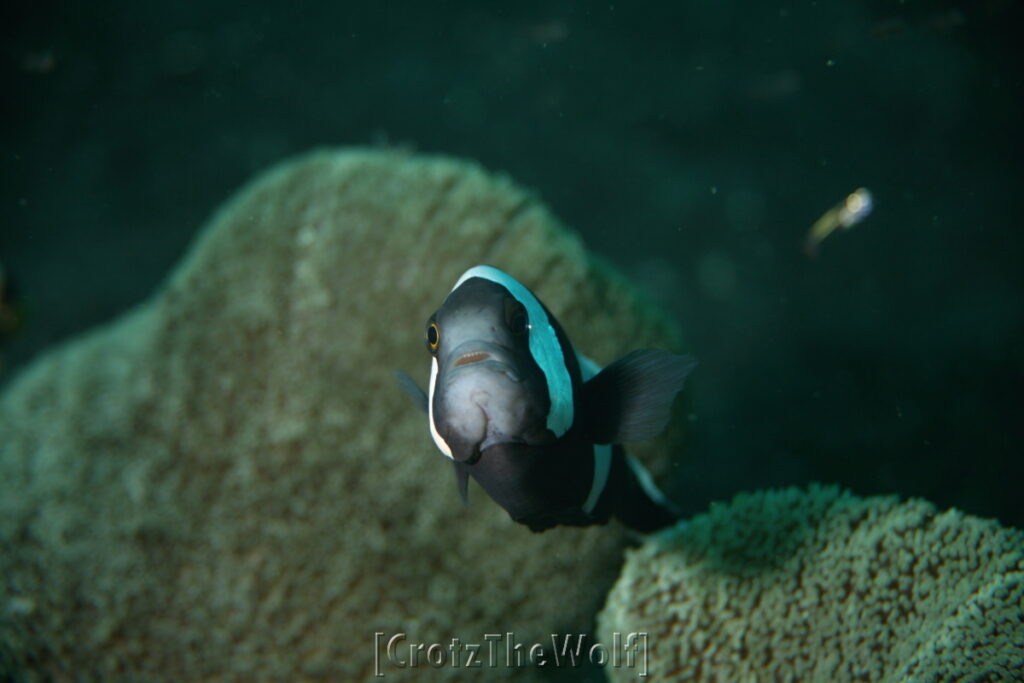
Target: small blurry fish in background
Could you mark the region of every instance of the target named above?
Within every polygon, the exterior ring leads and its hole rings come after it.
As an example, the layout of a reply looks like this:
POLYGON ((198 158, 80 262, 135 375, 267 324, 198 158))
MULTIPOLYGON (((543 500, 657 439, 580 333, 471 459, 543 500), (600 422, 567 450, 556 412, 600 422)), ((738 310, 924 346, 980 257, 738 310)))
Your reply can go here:
POLYGON ((23 71, 35 75, 44 76, 53 73, 57 66, 57 59, 55 53, 49 49, 25 53, 22 57, 21 62, 21 67, 23 71))
POLYGON ((568 37, 568 29, 565 23, 556 19, 553 19, 530 26, 527 31, 527 35, 531 41, 544 47, 546 47, 550 44, 560 43, 568 37))
MULTIPOLYGON (((0 350, 16 333, 21 326, 24 320, 23 312, 17 301, 16 292, 7 272, 0 262, 0 350)), ((0 353, 0 371, 3 371, 3 357, 0 353)))
POLYGON ((823 214, 811 227, 804 242, 804 250, 809 258, 816 258, 821 242, 838 229, 848 229, 861 222, 872 212, 874 203, 871 192, 866 188, 862 187, 857 189, 840 202, 823 214))
MULTIPOLYGON (((870 27, 869 34, 874 39, 883 39, 914 30, 922 30, 942 35, 948 34, 959 28, 966 23, 966 15, 960 9, 954 8, 935 11, 927 11, 918 13, 911 17, 895 16, 888 16, 877 21, 870 27)), ((993 2, 987 11, 991 14, 997 9, 996 5, 1009 3, 993 2)))

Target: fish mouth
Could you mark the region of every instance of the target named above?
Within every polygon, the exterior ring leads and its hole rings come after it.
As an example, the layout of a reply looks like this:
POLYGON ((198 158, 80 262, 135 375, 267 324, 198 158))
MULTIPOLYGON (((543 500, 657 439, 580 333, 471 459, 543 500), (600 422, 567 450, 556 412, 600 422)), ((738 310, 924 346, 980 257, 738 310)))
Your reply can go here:
POLYGON ((544 417, 540 413, 544 404, 538 391, 536 378, 523 358, 516 351, 492 342, 474 339, 457 345, 439 361, 434 387, 435 412, 436 428, 449 446, 453 460, 473 465, 487 449, 515 444, 538 445, 550 440, 544 417))
POLYGON ((461 355, 453 362, 452 367, 459 367, 489 360, 493 357, 492 354, 486 351, 471 351, 461 355))
POLYGON ((518 370, 514 355, 509 350, 492 343, 476 340, 462 343, 448 355, 446 382, 452 381, 462 373, 476 369, 485 370, 505 375, 509 379, 517 383, 522 381, 522 376, 518 370))

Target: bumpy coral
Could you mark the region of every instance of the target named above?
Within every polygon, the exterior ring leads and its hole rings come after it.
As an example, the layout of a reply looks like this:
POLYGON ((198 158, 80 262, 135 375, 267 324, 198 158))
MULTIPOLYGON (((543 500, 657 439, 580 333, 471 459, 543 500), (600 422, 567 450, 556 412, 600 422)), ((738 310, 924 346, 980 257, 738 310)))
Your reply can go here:
MULTIPOLYGON (((636 346, 676 347, 676 329, 641 301, 621 279, 595 263, 537 201, 510 183, 467 163, 388 152, 318 152, 268 171, 223 207, 163 288, 147 303, 121 319, 46 355, 15 380, 0 401, 0 677, 93 680, 233 680, 368 679, 374 670, 375 632, 407 634, 398 661, 409 663, 409 643, 479 643, 486 633, 514 632, 519 641, 589 625, 621 563, 622 531, 617 526, 530 533, 473 486, 467 508, 458 499, 449 462, 432 447, 424 417, 396 386, 392 369, 401 368, 424 382, 429 364, 422 340, 424 322, 465 267, 485 262, 507 269, 536 290, 584 352, 605 363, 636 346)), ((381 660, 386 674, 424 673, 381 660)), ((450 664, 430 673, 455 676, 464 672, 450 664)))
MULTIPOLYGON (((615 632, 647 631, 649 672, 658 680, 703 681, 775 680, 838 681, 1007 681, 1024 679, 1024 533, 952 510, 940 513, 930 504, 916 499, 900 503, 895 497, 858 498, 828 486, 744 494, 679 528, 661 533, 631 553, 600 617, 600 632, 607 643, 615 632)), ((636 672, 632 669, 608 670, 625 681, 636 672)))

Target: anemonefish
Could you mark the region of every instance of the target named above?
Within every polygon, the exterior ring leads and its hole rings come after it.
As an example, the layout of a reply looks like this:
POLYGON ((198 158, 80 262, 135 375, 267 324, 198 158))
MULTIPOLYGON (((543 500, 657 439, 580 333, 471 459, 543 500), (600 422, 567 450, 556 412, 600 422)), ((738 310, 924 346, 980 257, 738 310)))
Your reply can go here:
POLYGON ((649 532, 671 524, 679 518, 675 506, 656 488, 648 472, 618 444, 650 439, 665 428, 674 398, 696 364, 694 358, 651 349, 635 350, 603 369, 576 352, 556 319, 529 289, 503 271, 485 264, 466 270, 426 325, 425 344, 432 357, 428 391, 426 395, 405 373, 398 373, 400 383, 428 415, 430 433, 438 449, 454 463, 458 490, 464 501, 470 476, 514 519, 537 533, 557 525, 583 526, 606 523, 612 515, 636 531, 649 532))

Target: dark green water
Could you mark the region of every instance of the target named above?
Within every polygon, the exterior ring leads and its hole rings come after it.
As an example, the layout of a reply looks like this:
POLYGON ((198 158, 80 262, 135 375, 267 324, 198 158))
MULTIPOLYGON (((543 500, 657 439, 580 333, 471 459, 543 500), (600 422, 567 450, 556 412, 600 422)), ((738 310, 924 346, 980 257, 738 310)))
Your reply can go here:
POLYGON ((0 259, 16 280, 30 317, 22 332, 4 345, 1 383, 48 346, 118 314, 153 291, 214 207, 253 174, 282 158, 315 146, 393 144, 476 159, 534 189, 596 251, 641 282, 681 320, 701 365, 691 386, 692 426, 673 493, 695 511, 738 490, 819 481, 840 483, 862 494, 895 492, 1023 526, 1020 399, 1024 374, 1024 234, 1021 222, 1022 63, 1013 45, 1024 17, 1020 3, 858 2, 774 3, 477 3, 297 3, 256 10, 249 4, 30 3, 3 10, 3 73, 0 259), (865 222, 826 241, 817 260, 805 257, 800 242, 817 217, 859 185, 873 190, 877 208, 865 222))

